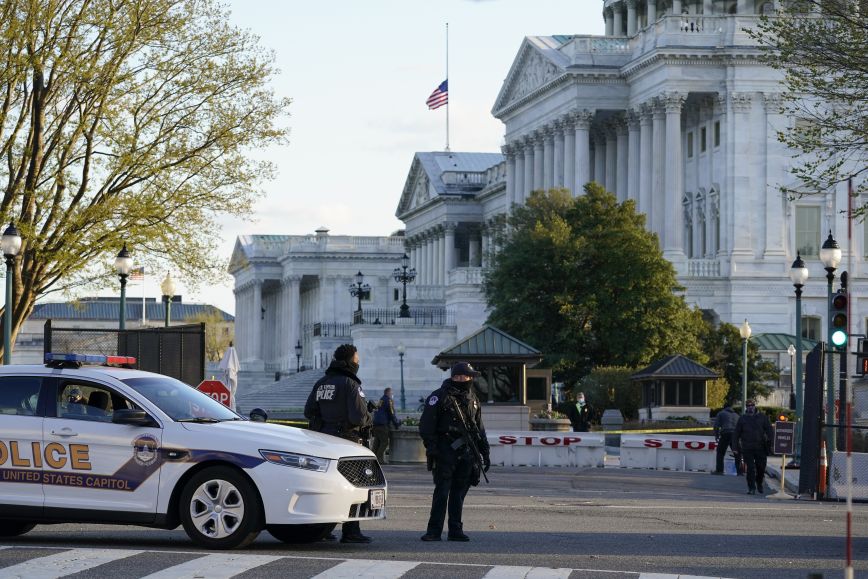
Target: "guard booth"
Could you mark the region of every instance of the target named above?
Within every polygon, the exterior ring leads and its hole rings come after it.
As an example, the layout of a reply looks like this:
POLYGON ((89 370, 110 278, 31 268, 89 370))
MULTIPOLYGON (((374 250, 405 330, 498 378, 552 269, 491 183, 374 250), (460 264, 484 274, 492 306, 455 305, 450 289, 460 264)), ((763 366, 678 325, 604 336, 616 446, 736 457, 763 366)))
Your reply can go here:
POLYGON ((710 410, 707 406, 707 382, 720 377, 715 372, 682 355, 674 355, 659 360, 632 375, 629 380, 640 383, 642 391, 642 407, 639 411, 640 418, 651 420, 664 420, 671 416, 690 416, 701 422, 710 422, 710 410))
POLYGON ((542 361, 543 356, 540 351, 495 327, 486 325, 478 331, 436 355, 431 363, 447 372, 453 363, 460 361, 468 362, 481 373, 474 383, 476 395, 482 403, 485 425, 488 430, 505 430, 526 431, 530 429, 529 418, 531 412, 536 412, 548 406, 551 399, 551 369, 531 369, 542 361))

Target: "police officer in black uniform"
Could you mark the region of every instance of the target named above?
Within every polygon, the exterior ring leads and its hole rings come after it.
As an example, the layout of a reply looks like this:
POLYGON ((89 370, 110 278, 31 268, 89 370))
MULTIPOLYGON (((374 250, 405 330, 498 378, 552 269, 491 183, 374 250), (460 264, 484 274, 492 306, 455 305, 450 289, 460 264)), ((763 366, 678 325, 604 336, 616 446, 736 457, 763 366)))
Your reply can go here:
POLYGON ((429 470, 432 470, 435 486, 427 529, 422 541, 440 541, 448 506, 448 541, 469 541, 469 537, 463 532, 462 515, 463 502, 469 487, 478 483, 480 474, 479 467, 470 447, 463 439, 466 435, 459 412, 471 430, 475 429, 479 432, 475 441, 482 457, 482 468, 486 473, 490 466, 489 449, 482 420, 480 404, 472 388, 473 378, 479 375, 469 363, 459 362, 452 366, 450 379, 445 380, 441 386, 427 397, 421 419, 419 429, 426 448, 429 470))
MULTIPOLYGON (((362 430, 369 428, 371 424, 371 418, 361 383, 357 375, 359 368, 359 356, 356 348, 350 344, 343 344, 335 350, 332 361, 325 374, 314 386, 306 402, 304 414, 309 421, 311 429, 362 444, 363 439, 362 430)), ((359 521, 343 523, 341 543, 371 543, 371 538, 362 534, 359 521)))

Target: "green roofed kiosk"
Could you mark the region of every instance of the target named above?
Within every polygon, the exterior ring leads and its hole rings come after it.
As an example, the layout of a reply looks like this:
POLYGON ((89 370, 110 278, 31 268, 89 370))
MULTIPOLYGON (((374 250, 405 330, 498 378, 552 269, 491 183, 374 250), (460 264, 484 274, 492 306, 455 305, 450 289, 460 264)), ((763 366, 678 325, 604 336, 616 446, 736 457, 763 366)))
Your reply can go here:
POLYGON ((710 411, 707 405, 707 382, 720 377, 715 372, 682 355, 673 355, 657 361, 632 375, 629 380, 640 383, 642 390, 642 407, 639 411, 640 418, 651 420, 664 420, 670 417, 678 417, 691 416, 701 422, 710 422, 710 411))

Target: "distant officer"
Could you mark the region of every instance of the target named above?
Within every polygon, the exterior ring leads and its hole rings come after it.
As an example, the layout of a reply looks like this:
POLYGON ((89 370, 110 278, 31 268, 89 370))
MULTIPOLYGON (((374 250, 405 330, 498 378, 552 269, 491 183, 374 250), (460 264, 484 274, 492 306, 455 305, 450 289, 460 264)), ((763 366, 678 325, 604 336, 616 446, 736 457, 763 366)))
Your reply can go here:
POLYGON ((748 487, 747 494, 754 495, 757 491, 762 495, 764 491, 763 482, 767 461, 767 457, 770 453, 773 435, 768 417, 763 413, 757 411, 754 400, 747 400, 745 407, 745 414, 738 419, 734 435, 735 445, 739 450, 746 465, 747 471, 746 476, 748 487))
POLYGON ((396 416, 394 405, 392 388, 386 388, 377 408, 373 415, 373 425, 372 429, 373 441, 372 449, 376 455, 379 462, 384 464, 385 460, 385 452, 389 449, 390 443, 390 430, 400 428, 401 422, 396 416))
MULTIPOLYGON (((336 436, 361 444, 363 439, 361 431, 369 427, 371 420, 361 382, 357 376, 360 361, 357 350, 352 344, 343 344, 335 350, 332 361, 325 374, 314 386, 306 402, 304 414, 310 422, 310 429, 336 436)), ((371 543, 371 538, 362 534, 359 521, 343 523, 341 543, 371 543)))
POLYGON ((715 438, 718 444, 716 451, 716 468, 712 474, 720 475, 724 474, 724 460, 727 449, 732 447, 734 452, 733 437, 739 417, 737 413, 732 410, 730 402, 726 402, 723 408, 715 417, 713 426, 715 438))
POLYGON ((489 449, 482 420, 480 404, 472 389, 473 378, 479 375, 469 363, 459 362, 452 366, 450 379, 445 380, 441 386, 427 397, 421 418, 419 430, 426 448, 429 470, 433 470, 434 490, 429 520, 423 541, 440 541, 448 507, 448 541, 469 541, 469 537, 463 532, 462 516, 463 501, 470 486, 478 484, 480 475, 480 466, 485 473, 490 466, 489 449), (478 465, 467 438, 473 436, 481 456, 482 465, 478 465), (472 433, 466 432, 464 424, 472 433))

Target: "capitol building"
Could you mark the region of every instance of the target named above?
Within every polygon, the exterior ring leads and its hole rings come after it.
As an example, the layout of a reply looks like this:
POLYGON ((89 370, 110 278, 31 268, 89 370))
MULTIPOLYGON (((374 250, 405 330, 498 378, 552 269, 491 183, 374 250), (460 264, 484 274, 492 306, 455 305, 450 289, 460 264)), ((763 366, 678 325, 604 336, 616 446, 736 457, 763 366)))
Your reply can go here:
POLYGON ((780 192, 780 185, 792 185, 793 153, 777 140, 777 133, 801 121, 781 114, 781 75, 759 62, 759 49, 745 30, 757 26, 760 15, 774 12, 779 0, 605 0, 601 5, 605 36, 530 36, 523 39, 491 111, 504 125, 504 144, 500 152, 416 152, 402 192, 396 191, 396 214, 406 228, 388 237, 337 236, 324 227, 306 234, 247 235, 238 238, 229 269, 235 279, 237 343, 243 371, 251 375, 293 374, 298 368, 323 368, 336 344, 351 340, 362 353, 361 378, 379 394, 383 386, 397 387, 400 343, 407 387, 414 401, 444 378, 431 359, 481 328, 487 317, 481 281, 511 206, 523 204, 532 190, 563 187, 581 196, 585 182, 597 181, 621 200, 632 199, 659 240, 664 255, 674 266, 686 300, 719 321, 740 325, 747 318, 756 333, 795 334, 795 294, 787 273, 799 250, 810 271, 802 302, 804 336, 822 339, 828 290, 818 251, 830 230, 843 249, 842 270, 851 258, 850 284, 853 333, 865 333, 868 310, 864 305, 865 228, 854 222, 852 239, 848 239, 846 185, 792 201, 780 192), (406 288, 413 321, 397 318, 403 287, 392 275, 406 253, 417 276, 406 288), (348 291, 361 271, 370 289, 353 298, 348 291))

